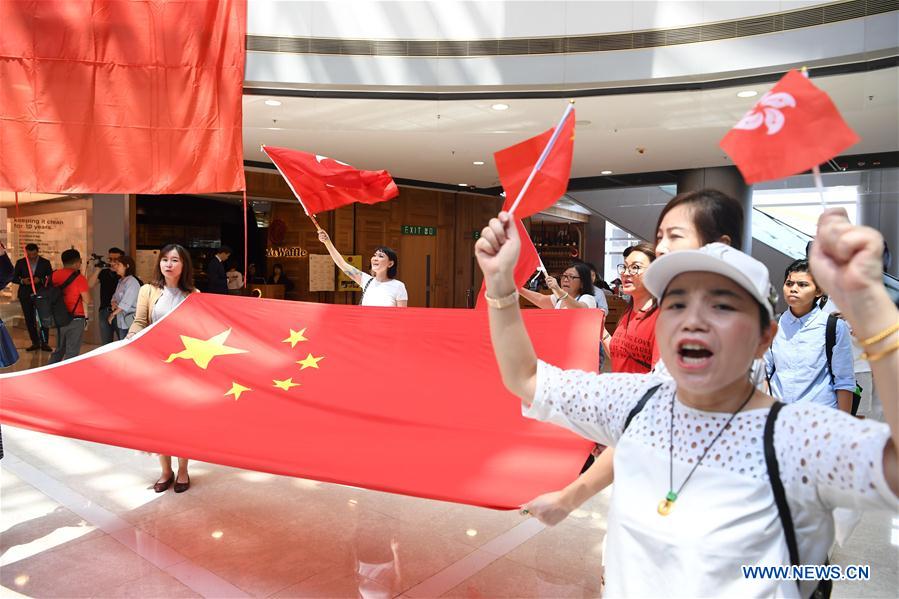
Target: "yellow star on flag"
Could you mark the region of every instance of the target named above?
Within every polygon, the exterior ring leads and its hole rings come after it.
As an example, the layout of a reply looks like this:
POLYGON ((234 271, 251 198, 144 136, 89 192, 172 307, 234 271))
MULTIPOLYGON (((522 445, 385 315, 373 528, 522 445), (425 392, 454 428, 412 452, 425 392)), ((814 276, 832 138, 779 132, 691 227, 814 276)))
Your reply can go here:
POLYGON ((232 385, 230 390, 224 394, 225 396, 232 395, 234 396, 235 401, 239 400, 240 396, 243 392, 253 390, 250 388, 242 385, 232 381, 232 385))
POLYGON ((183 335, 179 336, 186 349, 180 352, 171 354, 165 362, 170 363, 179 358, 193 360, 195 364, 205 370, 213 358, 220 356, 244 353, 249 351, 224 345, 225 341, 231 332, 230 328, 225 331, 206 340, 198 339, 183 335))
POLYGON ((274 386, 286 391, 295 386, 299 386, 299 384, 293 382, 292 377, 284 380, 273 380, 274 386))
POLYGON ((309 367, 319 369, 318 362, 321 361, 325 356, 318 357, 314 357, 310 352, 306 358, 296 362, 301 365, 301 371, 309 367))
POLYGON ((308 340, 304 335, 306 328, 304 328, 298 331, 294 331, 293 329, 289 329, 290 333, 289 337, 281 342, 290 343, 292 348, 295 347, 298 342, 306 341, 308 340))

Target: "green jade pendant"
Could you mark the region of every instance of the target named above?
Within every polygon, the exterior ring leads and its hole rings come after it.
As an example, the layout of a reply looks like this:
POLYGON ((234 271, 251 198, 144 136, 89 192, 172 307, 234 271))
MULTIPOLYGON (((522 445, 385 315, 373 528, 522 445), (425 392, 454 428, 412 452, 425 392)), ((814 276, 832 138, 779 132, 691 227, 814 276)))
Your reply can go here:
POLYGON ((669 491, 665 498, 658 505, 657 510, 660 515, 665 516, 669 515, 669 514, 673 508, 674 504, 678 497, 677 493, 673 491, 669 491))

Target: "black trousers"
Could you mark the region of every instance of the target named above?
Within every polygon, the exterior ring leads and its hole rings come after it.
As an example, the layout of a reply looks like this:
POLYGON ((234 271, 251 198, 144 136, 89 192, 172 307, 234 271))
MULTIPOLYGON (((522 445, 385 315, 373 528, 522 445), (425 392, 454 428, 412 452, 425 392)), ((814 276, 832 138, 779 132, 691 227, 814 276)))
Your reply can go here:
POLYGON ((19 295, 19 299, 22 309, 26 325, 32 345, 46 345, 49 341, 49 328, 41 328, 39 333, 36 318, 34 305, 29 295, 19 295))

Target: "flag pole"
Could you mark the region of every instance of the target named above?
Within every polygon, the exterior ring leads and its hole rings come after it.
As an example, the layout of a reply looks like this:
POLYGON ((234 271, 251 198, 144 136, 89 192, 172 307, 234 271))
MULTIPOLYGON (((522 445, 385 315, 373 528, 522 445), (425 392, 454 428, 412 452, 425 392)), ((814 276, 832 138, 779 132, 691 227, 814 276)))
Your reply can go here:
POLYGON ((514 213, 536 174, 542 167, 557 139, 560 134, 562 126, 566 119, 573 109, 574 105, 574 100, 570 100, 562 116, 552 135, 520 191, 513 204, 508 211, 510 215, 514 213))
MULTIPOLYGON (((812 169, 813 177, 816 189, 818 193, 821 202, 822 212, 827 209, 827 204, 825 199, 823 182, 820 170, 819 165, 815 165, 812 169)), ((803 66, 801 69, 801 74, 808 79, 810 78, 807 66, 803 66)))
POLYGON ((819 165, 815 165, 812 170, 815 186, 821 200, 822 212, 827 209, 827 203, 825 199, 823 182, 820 170, 819 165))

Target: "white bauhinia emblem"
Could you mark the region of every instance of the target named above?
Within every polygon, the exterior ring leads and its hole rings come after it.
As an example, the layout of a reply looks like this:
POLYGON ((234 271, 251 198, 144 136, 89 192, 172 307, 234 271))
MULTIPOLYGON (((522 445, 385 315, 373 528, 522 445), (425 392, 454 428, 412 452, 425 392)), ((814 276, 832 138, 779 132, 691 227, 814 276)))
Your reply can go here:
POLYGON ((742 119, 734 126, 735 129, 752 130, 759 128, 763 123, 766 127, 768 135, 773 135, 779 132, 785 124, 785 117, 780 109, 787 107, 796 108, 796 102, 792 95, 782 92, 774 93, 767 91, 752 109, 744 115, 742 119))

